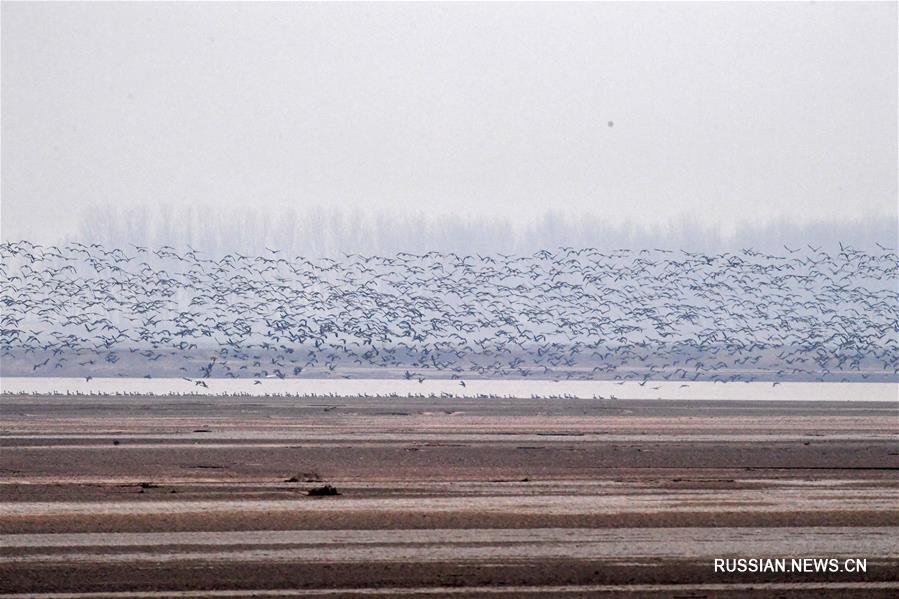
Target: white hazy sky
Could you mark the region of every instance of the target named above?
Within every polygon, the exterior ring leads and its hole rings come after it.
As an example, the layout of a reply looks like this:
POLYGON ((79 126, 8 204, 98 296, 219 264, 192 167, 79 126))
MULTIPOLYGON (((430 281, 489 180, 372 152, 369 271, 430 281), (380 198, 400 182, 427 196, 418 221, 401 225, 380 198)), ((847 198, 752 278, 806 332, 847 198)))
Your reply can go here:
POLYGON ((897 217, 897 3, 692 4, 364 4, 2 3, 2 229, 4 239, 72 228, 85 205, 110 204, 126 207, 158 203, 267 208, 326 206, 528 220, 551 208, 656 224, 684 216, 728 227, 774 219, 897 217))

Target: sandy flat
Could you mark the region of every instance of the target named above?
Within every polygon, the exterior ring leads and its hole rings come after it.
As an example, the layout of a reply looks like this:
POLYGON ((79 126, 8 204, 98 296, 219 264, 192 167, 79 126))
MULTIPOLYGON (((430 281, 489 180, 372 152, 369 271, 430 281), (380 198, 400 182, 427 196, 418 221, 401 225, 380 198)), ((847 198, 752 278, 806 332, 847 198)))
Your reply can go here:
POLYGON ((899 589, 897 404, 880 402, 843 402, 471 399, 83 397, 5 396, 1 404, 0 593, 99 596, 274 596, 278 594, 337 596, 475 596, 503 594, 509 596, 744 596, 756 593, 786 596, 894 596, 899 589), (714 557, 798 557, 866 558, 867 572, 714 573, 714 557), (310 498, 307 490, 328 483, 341 491, 337 497, 310 498))

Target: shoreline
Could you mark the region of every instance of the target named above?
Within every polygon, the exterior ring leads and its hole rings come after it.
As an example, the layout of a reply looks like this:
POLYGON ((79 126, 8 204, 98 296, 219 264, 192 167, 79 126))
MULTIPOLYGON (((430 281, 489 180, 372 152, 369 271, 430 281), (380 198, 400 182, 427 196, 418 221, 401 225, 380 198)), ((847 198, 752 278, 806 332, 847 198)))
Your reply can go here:
POLYGON ((206 379, 163 378, 159 379, 123 378, 6 377, 0 378, 0 394, 5 397, 33 395, 53 395, 69 397, 73 395, 102 396, 130 395, 202 397, 219 396, 252 397, 281 396, 296 398, 334 398, 347 397, 390 398, 516 399, 520 398, 547 399, 738 401, 815 401, 892 402, 899 405, 899 381, 875 382, 739 382, 730 383, 666 381, 650 380, 644 383, 633 381, 574 381, 503 379, 471 379, 464 381, 445 379, 408 380, 396 379, 206 379))

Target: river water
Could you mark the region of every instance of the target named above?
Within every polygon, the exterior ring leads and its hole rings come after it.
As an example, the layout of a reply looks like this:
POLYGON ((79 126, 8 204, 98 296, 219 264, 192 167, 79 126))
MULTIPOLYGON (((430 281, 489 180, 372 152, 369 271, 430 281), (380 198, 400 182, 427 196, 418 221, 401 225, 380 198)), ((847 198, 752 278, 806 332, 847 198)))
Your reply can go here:
POLYGON ((555 398, 717 400, 824 401, 899 401, 899 384, 892 382, 883 383, 787 382, 774 384, 767 382, 734 383, 649 381, 644 384, 638 382, 521 380, 469 380, 462 384, 459 380, 347 379, 265 379, 258 382, 251 379, 202 379, 203 384, 178 378, 112 378, 4 377, 0 381, 0 389, 4 393, 51 394, 147 394, 164 395, 175 394, 264 396, 268 395, 408 397, 413 396, 555 398))

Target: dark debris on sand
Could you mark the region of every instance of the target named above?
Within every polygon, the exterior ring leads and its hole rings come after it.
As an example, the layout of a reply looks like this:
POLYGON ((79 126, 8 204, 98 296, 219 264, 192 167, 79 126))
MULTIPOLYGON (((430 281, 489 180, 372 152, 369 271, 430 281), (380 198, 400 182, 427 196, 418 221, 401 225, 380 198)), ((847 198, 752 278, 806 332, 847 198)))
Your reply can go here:
POLYGON ((316 487, 309 490, 307 494, 310 496, 320 497, 329 496, 337 496, 341 495, 338 490, 334 487, 330 485, 325 485, 320 487, 316 487))

